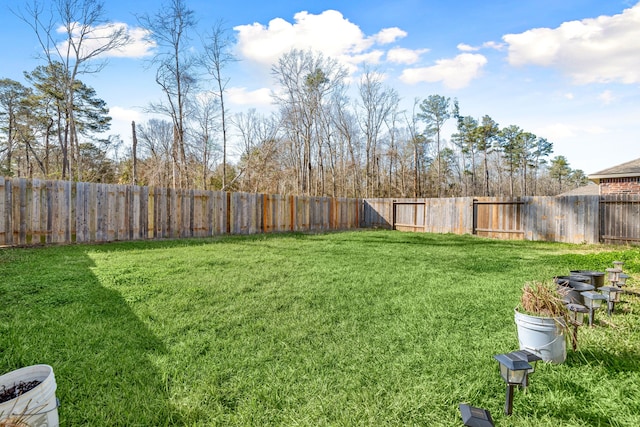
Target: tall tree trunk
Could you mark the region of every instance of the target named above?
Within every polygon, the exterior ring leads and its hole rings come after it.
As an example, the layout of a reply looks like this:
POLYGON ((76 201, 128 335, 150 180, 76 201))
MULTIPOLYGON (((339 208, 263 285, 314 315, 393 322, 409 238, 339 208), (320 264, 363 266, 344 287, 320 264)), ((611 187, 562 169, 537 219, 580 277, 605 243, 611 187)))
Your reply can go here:
POLYGON ((485 177, 484 181, 485 181, 484 190, 484 194, 487 198, 489 195, 489 174, 488 165, 487 154, 485 150, 484 155, 484 173, 485 177))
POLYGON ((132 127, 132 184, 137 186, 137 138, 135 121, 132 121, 131 125, 132 127))

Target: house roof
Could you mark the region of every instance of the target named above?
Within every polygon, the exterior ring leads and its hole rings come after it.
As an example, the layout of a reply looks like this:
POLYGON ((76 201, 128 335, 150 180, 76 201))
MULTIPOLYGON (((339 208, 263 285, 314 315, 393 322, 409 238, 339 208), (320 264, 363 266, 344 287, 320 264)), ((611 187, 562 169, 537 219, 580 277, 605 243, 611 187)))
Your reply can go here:
POLYGON ((636 177, 640 176, 640 158, 633 160, 600 171, 589 175, 588 178, 598 184, 600 183, 600 179, 608 178, 636 177))
POLYGON ((593 182, 589 182, 589 183, 585 185, 571 190, 560 194, 557 196, 573 196, 594 195, 600 195, 600 187, 593 182))

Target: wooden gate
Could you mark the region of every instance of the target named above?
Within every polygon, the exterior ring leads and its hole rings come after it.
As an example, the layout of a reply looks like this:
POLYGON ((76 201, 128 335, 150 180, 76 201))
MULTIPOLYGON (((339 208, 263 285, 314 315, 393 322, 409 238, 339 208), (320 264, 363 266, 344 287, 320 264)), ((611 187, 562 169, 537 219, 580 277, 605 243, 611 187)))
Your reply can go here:
POLYGON ((626 195, 609 195, 600 197, 600 238, 603 243, 620 244, 640 244, 640 195, 626 195))
POLYGON ((484 198, 484 199, 473 199, 473 234, 485 237, 503 239, 511 239, 522 240, 525 238, 524 215, 525 202, 519 199, 484 198))
POLYGON ((425 225, 426 205, 425 201, 398 201, 394 200, 392 212, 393 212, 392 224, 394 230, 407 231, 425 231, 425 225))

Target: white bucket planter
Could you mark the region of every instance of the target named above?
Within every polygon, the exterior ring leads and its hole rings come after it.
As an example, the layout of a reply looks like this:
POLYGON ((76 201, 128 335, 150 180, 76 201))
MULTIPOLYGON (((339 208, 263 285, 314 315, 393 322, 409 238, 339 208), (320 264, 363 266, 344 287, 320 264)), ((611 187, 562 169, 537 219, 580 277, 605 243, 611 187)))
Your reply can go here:
POLYGON ((532 316, 519 312, 516 308, 515 313, 515 319, 520 349, 530 351, 538 355, 544 361, 555 363, 563 363, 566 359, 566 341, 564 333, 566 329, 564 322, 562 318, 532 316))
POLYGON ((55 396, 56 384, 52 367, 48 365, 33 365, 16 370, 0 376, 0 390, 10 388, 22 382, 41 381, 36 387, 9 401, 0 403, 0 426, 38 426, 59 427, 58 410, 58 403, 55 396))

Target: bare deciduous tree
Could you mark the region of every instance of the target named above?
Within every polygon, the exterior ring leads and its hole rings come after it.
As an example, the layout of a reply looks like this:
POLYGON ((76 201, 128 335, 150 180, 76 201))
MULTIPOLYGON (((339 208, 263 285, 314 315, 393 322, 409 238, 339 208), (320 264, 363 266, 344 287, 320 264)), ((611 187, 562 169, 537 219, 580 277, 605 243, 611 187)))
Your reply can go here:
POLYGON ((139 180, 142 185, 165 187, 170 187, 172 177, 170 173, 171 170, 173 137, 173 124, 165 120, 152 119, 144 124, 138 124, 136 129, 139 145, 140 157, 139 180))
POLYGON ((331 110, 326 107, 334 92, 343 88, 347 71, 334 60, 312 52, 294 49, 282 56, 272 68, 272 74, 281 90, 273 97, 280 108, 281 122, 294 151, 299 193, 316 195, 323 192, 321 178, 317 171, 322 171, 323 166, 322 159, 323 136, 321 134, 322 122, 328 118, 323 116, 331 110))
POLYGON ((225 67, 236 60, 231 51, 232 41, 222 22, 218 21, 212 28, 210 32, 206 37, 204 47, 204 54, 202 58, 202 62, 208 73, 213 79, 216 87, 214 92, 219 100, 221 129, 222 135, 222 189, 225 190, 227 184, 226 177, 228 140, 227 142, 227 111, 225 103, 225 96, 226 89, 229 79, 222 74, 225 67))
POLYGON ((379 186, 379 175, 377 166, 379 162, 378 143, 381 138, 381 132, 382 126, 392 110, 396 108, 399 102, 399 98, 396 91, 383 85, 382 75, 367 68, 360 79, 358 86, 360 98, 360 105, 358 117, 361 129, 365 140, 366 172, 366 188, 365 193, 366 197, 379 196, 380 191, 379 186))
POLYGON ((436 152, 436 169, 437 173, 436 192, 437 197, 441 196, 443 181, 443 172, 444 166, 442 160, 442 136, 441 134, 444 123, 451 117, 450 108, 450 99, 439 95, 431 95, 423 100, 419 106, 421 111, 418 115, 419 119, 425 122, 426 126, 426 131, 429 136, 435 136, 436 152))
POLYGON ((194 11, 188 9, 185 0, 168 0, 155 15, 144 14, 138 17, 140 24, 149 31, 149 37, 157 46, 157 52, 151 60, 151 65, 156 67, 155 81, 161 88, 165 97, 165 102, 150 104, 150 111, 166 115, 170 118, 173 124, 172 171, 172 186, 176 188, 181 187, 185 188, 190 185, 186 168, 187 163, 185 142, 186 130, 186 117, 189 97, 196 83, 194 69, 196 62, 194 57, 189 51, 189 41, 196 24, 194 11))
POLYGON ((219 149, 216 136, 220 131, 219 123, 220 109, 219 98, 213 97, 208 93, 204 93, 194 99, 191 109, 191 134, 193 141, 192 156, 198 160, 199 164, 201 183, 202 189, 208 189, 210 172, 214 167, 213 163, 216 159, 216 154, 219 149))
POLYGON ((49 2, 34 0, 25 5, 23 10, 16 11, 16 15, 32 28, 42 49, 42 54, 50 67, 60 63, 62 70, 61 76, 64 99, 64 114, 65 124, 64 131, 60 133, 60 144, 63 155, 62 179, 72 175, 81 180, 81 171, 74 162, 79 158, 79 143, 75 103, 77 86, 76 82, 80 75, 98 72, 104 67, 105 63, 101 58, 111 51, 125 47, 130 41, 125 27, 108 21, 105 17, 104 3, 99 0, 56 0, 49 2))

